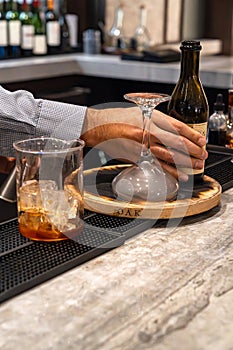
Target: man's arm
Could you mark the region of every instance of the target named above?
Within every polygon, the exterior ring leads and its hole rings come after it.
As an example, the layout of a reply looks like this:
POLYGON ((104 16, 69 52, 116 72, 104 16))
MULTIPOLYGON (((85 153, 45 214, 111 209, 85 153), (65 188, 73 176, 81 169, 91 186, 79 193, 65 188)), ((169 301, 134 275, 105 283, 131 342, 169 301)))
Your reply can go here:
MULTIPOLYGON (((79 137, 83 139, 88 147, 96 147, 103 150, 114 158, 123 159, 132 162, 136 162, 140 156, 142 135, 142 119, 140 111, 138 107, 124 108, 109 108, 100 110, 62 103, 39 99, 34 99, 33 95, 28 92, 24 91, 9 92, 0 87, 0 155, 10 157, 14 156, 13 142, 31 137, 48 136, 66 139, 76 139, 79 137)), ((178 175, 173 163, 194 168, 199 169, 203 167, 203 162, 207 157, 207 153, 204 149, 206 141, 200 134, 182 123, 155 110, 152 117, 151 134, 151 147, 152 151, 163 164, 166 168, 171 163, 171 172, 178 175)))

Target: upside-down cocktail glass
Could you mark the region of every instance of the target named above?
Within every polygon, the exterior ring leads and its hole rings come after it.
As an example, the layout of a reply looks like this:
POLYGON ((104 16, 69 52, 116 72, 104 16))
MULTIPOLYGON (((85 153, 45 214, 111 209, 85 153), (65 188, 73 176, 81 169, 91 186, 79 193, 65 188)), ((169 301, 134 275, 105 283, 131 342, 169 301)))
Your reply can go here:
POLYGON ((137 202, 141 201, 152 202, 172 200, 176 197, 178 189, 178 181, 170 174, 162 169, 159 162, 151 152, 150 145, 150 126, 152 113, 157 105, 170 99, 169 95, 157 93, 131 93, 124 95, 124 98, 132 102, 136 103, 141 110, 143 121, 143 132, 141 153, 140 158, 137 163, 125 169, 114 178, 112 184, 113 191, 117 198, 133 202, 137 202))

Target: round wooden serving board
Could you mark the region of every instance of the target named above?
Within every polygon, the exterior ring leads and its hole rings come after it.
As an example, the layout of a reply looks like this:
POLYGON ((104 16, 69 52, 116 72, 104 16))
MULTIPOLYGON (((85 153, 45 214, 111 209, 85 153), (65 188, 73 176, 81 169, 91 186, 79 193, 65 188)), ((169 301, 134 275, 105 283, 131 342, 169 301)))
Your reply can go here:
POLYGON ((220 203, 222 190, 220 184, 210 177, 204 176, 204 182, 197 187, 195 186, 192 191, 188 188, 180 188, 176 200, 169 202, 138 202, 137 204, 123 201, 115 198, 111 187, 111 183, 114 177, 122 170, 129 165, 115 165, 113 166, 107 166, 84 171, 84 182, 85 186, 84 199, 84 205, 86 209, 103 214, 120 217, 154 219, 165 219, 178 218, 195 215, 212 209, 220 203))

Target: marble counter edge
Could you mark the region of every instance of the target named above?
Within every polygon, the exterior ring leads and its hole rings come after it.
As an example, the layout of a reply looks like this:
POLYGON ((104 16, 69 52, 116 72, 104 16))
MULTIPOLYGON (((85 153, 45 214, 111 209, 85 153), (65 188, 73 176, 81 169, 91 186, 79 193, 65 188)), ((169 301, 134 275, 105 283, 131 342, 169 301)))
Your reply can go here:
MULTIPOLYGON (((173 84, 177 82, 179 76, 180 66, 180 62, 170 63, 153 63, 149 62, 123 61, 119 56, 103 55, 88 55, 81 53, 76 54, 71 54, 41 57, 23 58, 11 60, 0 61, 0 83, 7 83, 55 77, 75 74, 99 77, 135 80, 173 84)), ((221 56, 214 56, 210 57, 203 57, 201 61, 200 70, 200 75, 203 85, 208 87, 225 88, 231 88, 233 81, 233 57, 221 56)))

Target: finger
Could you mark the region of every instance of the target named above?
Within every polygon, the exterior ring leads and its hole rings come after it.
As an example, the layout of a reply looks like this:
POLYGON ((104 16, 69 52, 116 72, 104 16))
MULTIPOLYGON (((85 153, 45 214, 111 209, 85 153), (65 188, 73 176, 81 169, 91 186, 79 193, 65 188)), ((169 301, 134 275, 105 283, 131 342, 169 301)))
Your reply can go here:
POLYGON ((152 119, 155 124, 159 127, 163 129, 185 137, 189 139, 189 140, 202 147, 206 145, 206 138, 197 131, 192 128, 184 123, 163 113, 159 111, 154 111, 152 119))
POLYGON ((178 180, 183 182, 187 182, 188 180, 188 175, 184 173, 175 167, 162 161, 159 161, 162 168, 178 180))
POLYGON ((201 147, 191 141, 185 137, 160 129, 160 130, 154 125, 152 125, 151 132, 152 132, 151 139, 151 145, 152 145, 159 142, 167 147, 171 147, 171 148, 179 150, 179 151, 197 158, 205 160, 208 156, 208 154, 204 147, 201 147))
POLYGON ((165 162, 174 164, 177 166, 187 167, 199 170, 203 168, 204 166, 204 161, 179 152, 173 149, 171 149, 164 147, 160 145, 155 145, 151 147, 151 149, 152 153, 157 157, 155 158, 165 161, 165 162))
POLYGON ((199 170, 203 169, 204 165, 204 160, 199 159, 174 151, 174 157, 173 155, 174 164, 176 164, 176 166, 179 166, 192 168, 198 170, 199 170))

